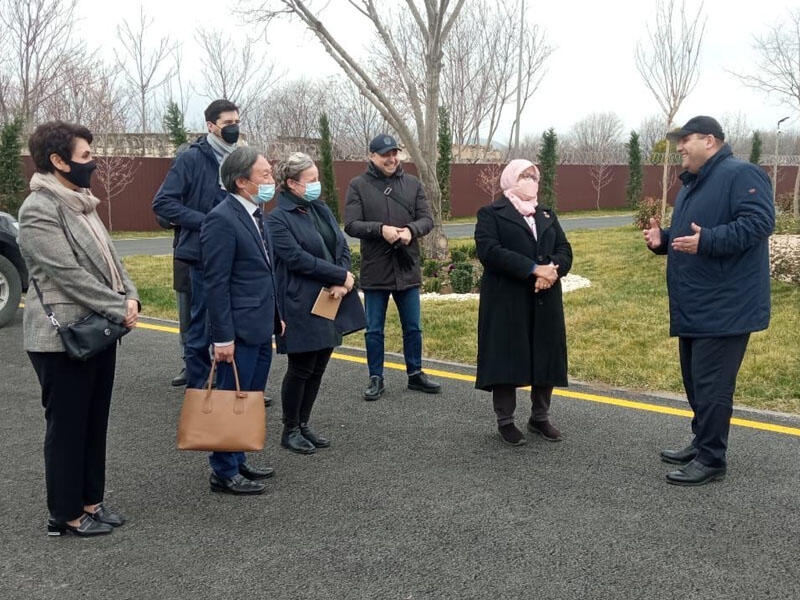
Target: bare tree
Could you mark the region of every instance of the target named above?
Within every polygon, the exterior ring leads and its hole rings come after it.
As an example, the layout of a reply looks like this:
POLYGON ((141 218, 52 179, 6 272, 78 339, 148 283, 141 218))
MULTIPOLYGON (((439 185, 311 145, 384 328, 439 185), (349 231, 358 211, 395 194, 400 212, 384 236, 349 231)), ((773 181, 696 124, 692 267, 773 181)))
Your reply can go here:
MULTIPOLYGON (((765 34, 753 36, 753 47, 757 56, 756 68, 752 72, 744 74, 734 73, 745 85, 762 90, 769 96, 777 97, 781 102, 796 111, 800 110, 800 9, 789 10, 789 17, 769 27, 765 34)), ((800 218, 800 167, 795 180, 793 202, 793 213, 796 218, 800 218)))
POLYGON ((103 191, 100 195, 101 200, 106 201, 108 227, 109 231, 113 231, 112 210, 113 201, 132 182, 139 167, 139 160, 132 157, 113 155, 95 155, 95 161, 97 165, 96 172, 94 179, 103 191))
POLYGON ((573 125, 570 135, 571 141, 574 145, 575 150, 579 152, 596 153, 607 152, 620 145, 623 128, 623 124, 620 118, 613 112, 595 112, 582 119, 573 125))
POLYGON ((721 115, 720 122, 725 135, 725 142, 729 144, 733 152, 740 157, 747 158, 751 149, 753 129, 749 126, 747 116, 742 110, 734 112, 727 112, 721 115))
POLYGON ((16 115, 22 117, 26 128, 31 128, 42 105, 61 92, 58 82, 63 72, 69 65, 82 63, 86 47, 73 36, 75 0, 0 0, 0 24, 4 30, 0 40, 0 53, 4 57, 0 69, 0 113, 4 121, 16 115))
POLYGON ((416 35, 423 41, 425 70, 420 92, 418 82, 405 61, 396 38, 386 23, 387 3, 374 0, 348 0, 349 6, 372 26, 381 43, 392 57, 396 84, 406 94, 410 108, 408 113, 391 100, 385 89, 379 86, 357 57, 353 56, 330 31, 319 17, 319 10, 312 9, 310 0, 275 0, 271 2, 256 0, 250 3, 249 17, 255 21, 267 22, 283 14, 288 14, 300 20, 316 37, 342 70, 379 111, 383 117, 398 133, 416 166, 430 202, 434 220, 434 230, 425 243, 430 256, 443 257, 448 249, 442 226, 441 194, 436 175, 438 113, 443 49, 465 0, 405 0, 405 8, 413 16, 416 35))
POLYGON ((496 163, 489 163, 479 173, 475 182, 479 188, 488 194, 490 203, 501 193, 500 180, 504 165, 496 163))
POLYGON ((395 133, 378 111, 348 78, 339 78, 329 81, 329 96, 336 100, 327 103, 326 110, 329 117, 335 152, 335 158, 342 160, 364 159, 370 140, 380 133, 384 132, 395 133))
MULTIPOLYGON (((641 42, 637 44, 635 52, 636 67, 648 88, 661 108, 667 131, 671 128, 675 117, 683 101, 694 87, 699 76, 698 63, 706 21, 703 16, 703 2, 699 3, 696 13, 690 16, 686 11, 686 0, 680 0, 680 4, 676 11, 676 0, 658 0, 653 28, 647 27, 649 39, 647 47, 641 42)), ((669 144, 667 144, 663 165, 662 188, 662 218, 666 211, 669 170, 669 144)))
POLYGON ((268 53, 257 40, 247 37, 237 37, 226 35, 217 30, 198 28, 195 32, 195 39, 203 52, 203 60, 204 68, 202 72, 204 84, 200 94, 210 99, 225 98, 237 104, 242 115, 247 114, 249 109, 270 85, 274 83, 274 65, 267 61, 268 53))
POLYGON ((613 175, 611 166, 607 161, 609 156, 604 153, 598 153, 592 162, 589 170, 592 186, 596 193, 596 209, 600 211, 600 205, 602 190, 613 181, 613 175))
MULTIPOLYGON (((172 49, 168 35, 154 42, 149 39, 149 30, 153 23, 153 19, 145 14, 141 4, 138 23, 132 25, 126 19, 117 28, 117 33, 120 43, 120 48, 114 50, 117 62, 123 73, 137 113, 137 127, 142 134, 150 132, 152 122, 161 123, 154 113, 153 98, 156 92, 165 85, 171 76, 171 71, 167 66, 167 58, 172 49)), ((143 139, 142 154, 146 150, 143 139)))
POLYGON ((659 115, 651 115, 643 120, 640 125, 638 133, 643 156, 650 157, 656 145, 659 141, 663 140, 667 131, 665 127, 663 117, 659 115))
MULTIPOLYGON (((450 108, 453 137, 456 148, 454 159, 460 160, 459 145, 484 143, 484 154, 489 151, 507 108, 513 101, 521 113, 537 89, 545 72, 544 67, 552 51, 539 27, 519 17, 522 0, 469 0, 464 6, 444 49, 444 62, 442 76, 442 103, 450 108), (508 23, 519 23, 521 31, 509 36, 508 23)), ((510 136, 516 141, 518 118, 514 119, 510 136)))

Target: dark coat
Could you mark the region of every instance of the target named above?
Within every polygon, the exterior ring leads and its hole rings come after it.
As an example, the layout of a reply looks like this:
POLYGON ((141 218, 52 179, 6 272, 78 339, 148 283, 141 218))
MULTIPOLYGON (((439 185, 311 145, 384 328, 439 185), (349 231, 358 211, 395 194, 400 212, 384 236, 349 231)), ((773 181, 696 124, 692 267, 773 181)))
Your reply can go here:
POLYGON ((206 302, 211 328, 212 341, 220 343, 231 341, 251 346, 261 345, 269 341, 280 322, 277 309, 273 273, 267 258, 265 245, 252 217, 234 196, 229 196, 208 214, 201 229, 200 238, 203 248, 203 278, 206 302))
POLYGON ((404 290, 422 285, 418 238, 430 232, 433 227, 431 212, 420 181, 414 176, 404 173, 400 165, 392 176, 387 177, 370 162, 366 173, 351 180, 346 197, 344 222, 347 234, 361 240, 361 267, 359 277, 360 288, 367 290, 404 290), (412 234, 412 242, 405 248, 413 261, 413 267, 409 270, 401 269, 391 248, 381 234, 381 225, 389 225, 397 227, 408 227, 412 234), (388 195, 384 190, 392 190, 388 195))
POLYGON ((276 281, 279 307, 286 323, 285 335, 276 337, 278 353, 308 352, 339 346, 342 342, 342 335, 365 328, 365 316, 363 307, 356 291, 352 291, 343 298, 335 321, 311 314, 311 310, 323 286, 343 285, 351 265, 349 248, 341 231, 329 208, 321 201, 314 201, 315 207, 322 211, 326 219, 336 234, 335 264, 326 260, 323 238, 316 229, 312 215, 292 201, 290 192, 282 191, 277 198, 277 206, 269 215, 266 220, 275 256, 276 281))
POLYGON ((200 231, 203 221, 208 213, 227 196, 227 192, 221 188, 219 177, 220 164, 204 135, 186 150, 176 157, 165 179, 153 199, 152 208, 155 214, 165 221, 179 227, 177 243, 174 248, 174 258, 193 263, 201 260, 200 239, 200 231))
POLYGON ((770 287, 768 238, 774 229, 775 216, 769 179, 761 168, 733 157, 730 147, 726 144, 702 166, 697 174, 685 172, 680 175, 683 185, 676 199, 670 228, 662 229, 661 244, 656 253, 667 254, 667 282, 670 310, 670 335, 685 337, 725 337, 766 329, 770 319, 770 287), (672 238, 693 235, 692 222, 702 227, 697 254, 673 251, 670 242, 672 238))
POLYGON ((537 264, 557 264, 560 278, 569 273, 572 263, 572 250, 554 212, 542 206, 538 207, 535 216, 538 240, 534 237, 528 224, 505 196, 478 210, 475 232, 477 253, 484 270, 481 282, 478 327, 478 347, 476 389, 490 390, 496 385, 512 385, 567 386, 567 346, 560 279, 551 288, 534 293, 534 278, 531 273, 537 264))

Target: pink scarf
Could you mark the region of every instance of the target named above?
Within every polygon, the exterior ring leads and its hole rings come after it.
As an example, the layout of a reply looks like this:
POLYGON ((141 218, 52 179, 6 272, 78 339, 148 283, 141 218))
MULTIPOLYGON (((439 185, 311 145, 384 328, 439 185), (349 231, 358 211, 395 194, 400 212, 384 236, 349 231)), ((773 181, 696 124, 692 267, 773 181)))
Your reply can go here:
POLYGON ((538 181, 527 179, 520 180, 519 176, 532 166, 535 170, 538 179, 539 170, 532 162, 522 159, 516 159, 509 162, 500 177, 500 185, 504 194, 522 216, 531 216, 535 214, 535 210, 538 204, 537 200, 538 190, 538 181))

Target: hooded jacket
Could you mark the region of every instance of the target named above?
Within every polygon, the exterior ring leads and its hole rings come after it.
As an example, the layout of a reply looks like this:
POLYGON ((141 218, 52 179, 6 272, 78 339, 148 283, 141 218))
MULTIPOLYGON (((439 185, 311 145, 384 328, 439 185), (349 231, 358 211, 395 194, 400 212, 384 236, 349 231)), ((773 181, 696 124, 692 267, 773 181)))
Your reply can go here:
POLYGON ((683 186, 676 197, 671 226, 662 230, 661 244, 654 252, 667 255, 667 282, 670 312, 670 335, 685 337, 725 337, 767 329, 770 317, 770 286, 768 238, 774 229, 775 215, 770 183, 766 174, 757 166, 733 157, 730 147, 726 144, 694 174, 687 171, 680 175, 683 186), (676 237, 693 235, 692 222, 701 227, 697 255, 673 251, 670 241, 676 237))

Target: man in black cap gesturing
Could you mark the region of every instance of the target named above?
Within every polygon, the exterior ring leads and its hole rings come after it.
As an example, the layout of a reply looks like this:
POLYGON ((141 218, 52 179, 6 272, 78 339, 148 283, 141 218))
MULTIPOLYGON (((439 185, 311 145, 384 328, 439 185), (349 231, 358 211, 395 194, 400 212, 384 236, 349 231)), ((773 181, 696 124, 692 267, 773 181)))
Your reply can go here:
POLYGON ((757 166, 733 157, 719 123, 711 117, 699 116, 691 119, 681 128, 668 133, 668 138, 676 141, 685 171, 680 176, 683 185, 676 198, 670 228, 661 228, 654 218, 643 232, 647 246, 657 254, 667 254, 667 282, 670 316, 670 335, 679 337, 679 354, 684 387, 694 415, 692 425, 693 441, 683 450, 663 450, 661 454, 662 461, 682 466, 666 474, 667 482, 678 485, 700 485, 725 477, 727 444, 736 380, 751 332, 767 329, 770 315, 770 284, 768 239, 774 228, 775 217, 770 182, 764 171, 757 166))
POLYGON ((349 235, 360 239, 362 260, 359 283, 364 293, 367 326, 365 336, 370 383, 364 393, 365 400, 376 400, 384 393, 384 328, 389 295, 393 297, 398 310, 403 332, 403 351, 407 369, 409 389, 429 393, 439 393, 442 388, 422 371, 422 337, 420 321, 420 296, 421 274, 418 238, 430 232, 433 227, 432 216, 421 184, 417 178, 403 172, 398 155, 399 147, 392 135, 380 134, 370 142, 368 171, 350 181, 345 205, 345 231, 349 235))

